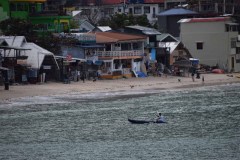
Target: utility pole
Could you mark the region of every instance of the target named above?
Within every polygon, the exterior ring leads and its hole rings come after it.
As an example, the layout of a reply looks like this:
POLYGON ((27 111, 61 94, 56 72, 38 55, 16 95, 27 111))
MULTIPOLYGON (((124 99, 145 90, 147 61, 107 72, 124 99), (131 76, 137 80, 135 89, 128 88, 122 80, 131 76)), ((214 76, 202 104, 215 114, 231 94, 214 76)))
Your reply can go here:
POLYGON ((225 0, 223 0, 223 14, 226 14, 226 5, 225 0))

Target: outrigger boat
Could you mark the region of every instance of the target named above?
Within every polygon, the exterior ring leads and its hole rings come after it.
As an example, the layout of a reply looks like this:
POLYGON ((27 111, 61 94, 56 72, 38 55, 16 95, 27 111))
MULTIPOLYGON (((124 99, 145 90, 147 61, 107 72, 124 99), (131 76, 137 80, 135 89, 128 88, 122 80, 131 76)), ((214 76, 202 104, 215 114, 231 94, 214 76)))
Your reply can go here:
POLYGON ((164 121, 159 121, 145 120, 137 120, 129 119, 128 117, 128 121, 135 124, 143 124, 156 123, 167 123, 164 121))

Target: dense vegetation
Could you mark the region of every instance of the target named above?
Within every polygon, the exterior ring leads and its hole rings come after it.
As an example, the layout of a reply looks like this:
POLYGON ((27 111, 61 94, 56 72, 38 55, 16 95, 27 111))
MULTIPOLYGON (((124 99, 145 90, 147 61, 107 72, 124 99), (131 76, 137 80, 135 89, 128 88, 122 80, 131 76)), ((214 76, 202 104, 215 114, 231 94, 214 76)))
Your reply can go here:
POLYGON ((118 13, 108 17, 110 18, 101 19, 98 24, 101 26, 102 25, 106 26, 106 25, 111 27, 113 29, 117 29, 125 27, 123 26, 133 25, 137 25, 149 27, 153 27, 149 22, 146 15, 136 16, 134 16, 130 14, 118 14, 118 13))
POLYGON ((44 31, 40 32, 38 31, 38 27, 37 25, 33 25, 30 21, 19 19, 8 19, 1 22, 0 23, 0 30, 2 30, 3 35, 8 36, 25 36, 25 37, 28 42, 32 42, 46 49, 55 54, 59 54, 61 51, 60 45, 63 44, 72 45, 76 42, 73 39, 69 38, 62 38, 58 36, 54 36, 54 34, 50 32, 44 31))

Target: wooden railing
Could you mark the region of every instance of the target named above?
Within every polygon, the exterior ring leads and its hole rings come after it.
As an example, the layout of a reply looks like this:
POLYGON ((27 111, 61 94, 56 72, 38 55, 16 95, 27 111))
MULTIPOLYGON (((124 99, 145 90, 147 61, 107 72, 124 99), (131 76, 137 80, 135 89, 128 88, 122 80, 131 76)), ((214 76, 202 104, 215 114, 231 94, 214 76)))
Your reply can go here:
POLYGON ((100 57, 120 57, 135 56, 143 56, 143 54, 142 50, 132 50, 130 51, 97 51, 97 55, 100 57))

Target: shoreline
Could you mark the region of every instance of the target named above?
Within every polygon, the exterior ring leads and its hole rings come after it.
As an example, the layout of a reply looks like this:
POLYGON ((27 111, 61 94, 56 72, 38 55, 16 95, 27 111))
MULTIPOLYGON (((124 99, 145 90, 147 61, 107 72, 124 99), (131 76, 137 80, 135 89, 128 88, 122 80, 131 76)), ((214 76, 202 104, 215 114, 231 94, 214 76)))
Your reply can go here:
POLYGON ((184 88, 192 88, 206 86, 222 85, 225 84, 240 83, 240 79, 235 76, 240 74, 201 74, 204 75, 205 80, 203 83, 201 78, 199 79, 195 79, 195 82, 193 82, 191 77, 182 77, 172 76, 154 77, 150 76, 145 78, 134 78, 136 77, 126 79, 104 80, 98 80, 94 82, 90 80, 86 80, 84 84, 82 81, 74 82, 69 83, 71 84, 64 84, 60 82, 49 82, 42 84, 15 85, 9 87, 9 90, 4 90, 4 86, 0 86, 0 100, 2 102, 17 98, 38 96, 59 95, 69 94, 73 92, 77 92, 86 94, 87 93, 115 92, 120 91, 124 92, 125 91, 132 91, 155 90, 179 89, 184 88))

